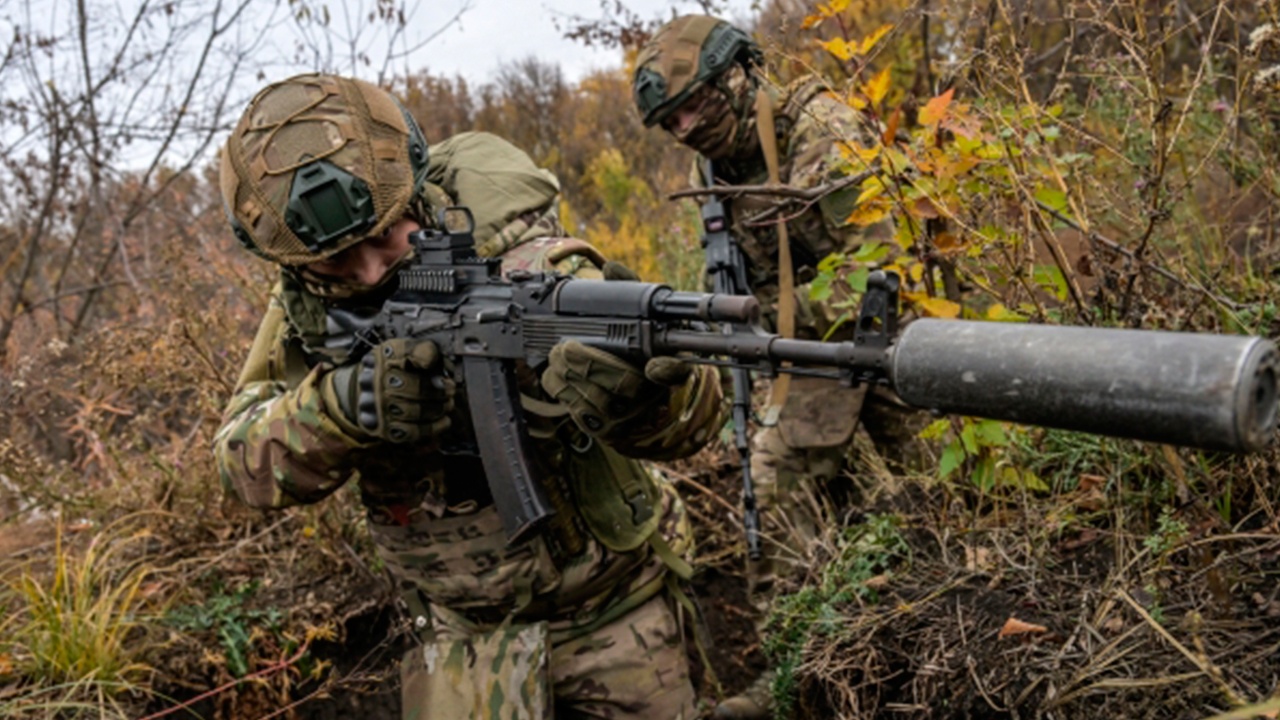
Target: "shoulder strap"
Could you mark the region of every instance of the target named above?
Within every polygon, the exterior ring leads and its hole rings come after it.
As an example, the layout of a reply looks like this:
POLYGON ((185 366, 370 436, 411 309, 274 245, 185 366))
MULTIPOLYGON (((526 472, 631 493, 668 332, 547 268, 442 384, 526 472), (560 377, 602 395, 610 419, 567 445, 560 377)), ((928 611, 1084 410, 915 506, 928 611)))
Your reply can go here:
MULTIPOLYGON (((793 338, 795 334, 795 305, 794 272, 787 226, 784 219, 775 224, 778 241, 779 265, 778 333, 784 338, 793 338)), ((768 171, 768 178, 771 185, 780 185, 780 174, 772 100, 763 87, 758 90, 756 100, 757 128, 768 171)), ((782 374, 774 382, 768 407, 765 414, 765 425, 775 424, 789 389, 790 374, 782 374)))

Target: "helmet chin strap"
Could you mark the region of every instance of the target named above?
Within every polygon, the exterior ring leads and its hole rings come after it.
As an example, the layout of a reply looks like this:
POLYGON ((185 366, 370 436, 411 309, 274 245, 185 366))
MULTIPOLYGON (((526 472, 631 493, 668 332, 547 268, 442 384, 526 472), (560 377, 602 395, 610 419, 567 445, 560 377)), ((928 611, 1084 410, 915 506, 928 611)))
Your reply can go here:
MULTIPOLYGON (((782 338, 793 338, 795 334, 795 301, 793 265, 787 227, 784 217, 775 224, 778 243, 779 291, 777 327, 778 333, 782 338)), ((781 185, 772 99, 763 85, 757 85, 755 98, 756 126, 761 149, 766 163, 769 185, 781 185)), ((781 374, 774 381, 768 406, 765 412, 764 425, 776 424, 789 390, 790 374, 781 374)))

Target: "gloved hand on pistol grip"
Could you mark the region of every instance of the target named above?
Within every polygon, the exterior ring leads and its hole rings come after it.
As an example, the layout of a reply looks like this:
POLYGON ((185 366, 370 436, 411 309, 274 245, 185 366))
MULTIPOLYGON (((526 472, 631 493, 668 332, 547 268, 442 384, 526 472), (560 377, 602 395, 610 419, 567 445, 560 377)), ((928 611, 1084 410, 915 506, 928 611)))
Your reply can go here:
POLYGON ((636 421, 640 421, 645 413, 664 404, 670 398, 670 389, 686 382, 692 372, 690 365, 675 357, 655 357, 648 361, 643 372, 628 362, 606 351, 587 346, 577 341, 566 341, 555 346, 550 353, 548 366, 542 376, 543 387, 556 400, 567 406, 571 415, 582 430, 590 435, 606 437, 636 421))
POLYGON ((324 378, 331 386, 344 419, 366 435, 395 443, 411 443, 435 437, 449 428, 456 384, 440 372, 440 353, 434 342, 398 338, 383 342, 372 349, 357 363, 334 369, 324 378))

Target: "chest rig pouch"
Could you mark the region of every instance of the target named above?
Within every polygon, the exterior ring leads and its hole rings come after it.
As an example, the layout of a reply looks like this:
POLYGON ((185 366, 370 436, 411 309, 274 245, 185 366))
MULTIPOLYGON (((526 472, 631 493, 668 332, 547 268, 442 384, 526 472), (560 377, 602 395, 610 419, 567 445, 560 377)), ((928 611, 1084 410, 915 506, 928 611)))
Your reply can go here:
POLYGON ((623 456, 581 432, 571 421, 566 420, 560 431, 566 445, 565 472, 571 493, 586 527, 599 542, 611 551, 622 553, 634 551, 646 542, 656 532, 660 519, 660 491, 655 479, 640 462, 623 456))

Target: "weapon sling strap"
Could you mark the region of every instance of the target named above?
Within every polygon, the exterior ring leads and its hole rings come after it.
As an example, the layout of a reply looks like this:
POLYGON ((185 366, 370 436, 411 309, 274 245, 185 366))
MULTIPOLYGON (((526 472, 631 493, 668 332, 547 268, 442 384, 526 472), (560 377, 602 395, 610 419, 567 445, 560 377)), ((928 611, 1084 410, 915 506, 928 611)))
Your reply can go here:
MULTIPOLYGON (((795 294, 793 264, 785 217, 775 224, 778 242, 778 262, 779 288, 777 330, 781 337, 790 339, 795 337, 795 294)), ((757 91, 756 100, 757 130, 768 173, 768 182, 772 185, 781 185, 777 142, 772 99, 762 85, 757 91)), ((772 426, 776 423, 789 390, 790 374, 779 374, 774 381, 763 424, 772 426)))

